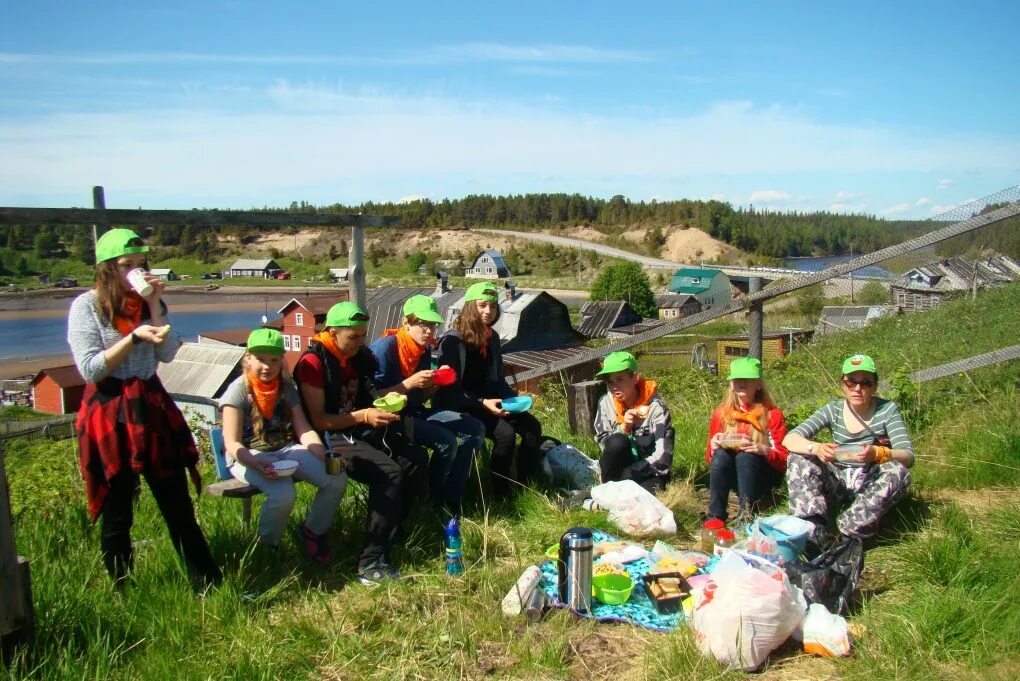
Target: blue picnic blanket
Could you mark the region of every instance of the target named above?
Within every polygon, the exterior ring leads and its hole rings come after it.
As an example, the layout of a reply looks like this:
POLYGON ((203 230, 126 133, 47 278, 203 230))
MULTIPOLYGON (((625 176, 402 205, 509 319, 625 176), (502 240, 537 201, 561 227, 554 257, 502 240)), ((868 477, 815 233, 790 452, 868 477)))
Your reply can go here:
MULTIPOLYGON (((592 609, 591 613, 574 612, 579 616, 606 622, 626 622, 652 630, 665 632, 672 631, 686 621, 681 611, 666 615, 660 615, 644 591, 641 578, 650 572, 650 564, 643 558, 623 566, 634 581, 635 587, 627 603, 620 605, 605 605, 592 597, 592 609)), ((542 573, 541 587, 548 597, 548 604, 553 607, 568 607, 558 599, 557 579, 558 575, 556 561, 547 560, 539 565, 542 573)), ((617 537, 598 530, 593 530, 594 542, 620 541, 617 537)))

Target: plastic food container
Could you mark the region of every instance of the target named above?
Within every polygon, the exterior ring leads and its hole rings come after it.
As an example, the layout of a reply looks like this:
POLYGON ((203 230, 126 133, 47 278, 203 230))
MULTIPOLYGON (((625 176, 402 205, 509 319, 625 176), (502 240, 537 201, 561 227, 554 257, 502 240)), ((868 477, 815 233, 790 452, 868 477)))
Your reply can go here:
POLYGON ((684 577, 678 573, 659 573, 657 574, 649 574, 642 576, 643 587, 647 596, 659 614, 671 614, 679 611, 682 600, 691 592, 691 587, 684 577), (671 589, 667 590, 667 583, 670 587, 676 586, 675 590, 671 589))
POLYGON ((433 385, 438 386, 444 386, 452 384, 456 381, 456 371, 451 367, 441 367, 443 368, 436 369, 433 374, 433 385))
POLYGON ((391 395, 376 399, 373 403, 374 407, 389 413, 396 413, 400 411, 406 406, 407 400, 406 395, 391 395))
POLYGON ((291 460, 280 460, 272 462, 272 466, 278 477, 287 477, 293 475, 299 467, 299 462, 291 460))
POLYGON ((619 605, 628 602, 635 585, 633 580, 629 575, 613 574, 605 574, 592 577, 592 585, 595 598, 606 605, 619 605))
POLYGON ((723 449, 732 450, 738 450, 747 443, 747 440, 734 437, 731 437, 720 440, 720 445, 723 449))
POLYGON ((528 411, 533 406, 533 398, 530 396, 517 396, 519 397, 514 397, 502 399, 501 402, 502 408, 511 413, 519 413, 528 411))
POLYGON ((836 461, 849 461, 864 451, 866 445, 858 444, 846 444, 835 447, 834 454, 836 461))
POLYGON ((735 544, 735 534, 731 530, 724 529, 717 531, 716 535, 714 549, 714 554, 718 556, 722 555, 735 544))
POLYGON ((725 523, 721 520, 715 519, 711 519, 705 522, 701 530, 700 538, 701 548, 704 553, 709 554, 713 554, 716 534, 719 530, 725 529, 725 523))

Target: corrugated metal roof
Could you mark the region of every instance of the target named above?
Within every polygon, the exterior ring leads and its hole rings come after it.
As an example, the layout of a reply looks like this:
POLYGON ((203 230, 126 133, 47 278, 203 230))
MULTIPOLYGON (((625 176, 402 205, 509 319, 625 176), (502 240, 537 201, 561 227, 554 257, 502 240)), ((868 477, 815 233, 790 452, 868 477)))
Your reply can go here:
POLYGON ((208 331, 203 331, 199 333, 199 338, 206 338, 231 345, 243 346, 246 344, 248 336, 253 330, 245 327, 237 328, 223 329, 208 331))
POLYGON ((587 338, 604 338, 608 330, 618 325, 618 321, 627 307, 627 321, 633 323, 636 316, 625 301, 588 301, 582 307, 580 311, 582 319, 576 326, 577 331, 587 338))
POLYGON ((278 267, 273 259, 238 259, 230 266, 229 270, 265 270, 270 268, 270 266, 278 267))
POLYGON ((232 347, 195 343, 183 343, 174 360, 167 364, 160 364, 157 370, 160 379, 168 392, 176 394, 212 399, 218 397, 230 379, 239 374, 239 364, 246 351, 243 347, 232 347))
POLYGON ((413 287, 379 287, 366 291, 366 310, 370 317, 368 328, 367 342, 370 343, 381 336, 386 329, 395 328, 401 323, 403 316, 403 303, 413 295, 428 295, 434 292, 435 288, 413 287))
POLYGON ((522 369, 527 370, 536 369, 556 361, 578 357, 591 350, 583 346, 569 346, 560 348, 537 351, 523 351, 508 353, 503 356, 504 364, 518 370, 522 369))
POLYGON ((980 287, 1009 283, 1020 278, 1020 265, 1007 256, 997 255, 983 260, 971 261, 958 255, 939 261, 924 264, 909 271, 903 277, 897 285, 907 289, 938 292, 943 291, 962 291, 969 290, 975 282, 980 287))
POLYGON ((663 294, 658 294, 654 296, 655 304, 658 309, 670 309, 681 308, 692 300, 697 303, 696 297, 688 294, 668 293, 663 294))
POLYGON ((34 385, 44 377, 48 377, 61 388, 65 389, 68 388, 82 386, 86 383, 75 365, 67 365, 42 369, 33 379, 31 383, 34 385))

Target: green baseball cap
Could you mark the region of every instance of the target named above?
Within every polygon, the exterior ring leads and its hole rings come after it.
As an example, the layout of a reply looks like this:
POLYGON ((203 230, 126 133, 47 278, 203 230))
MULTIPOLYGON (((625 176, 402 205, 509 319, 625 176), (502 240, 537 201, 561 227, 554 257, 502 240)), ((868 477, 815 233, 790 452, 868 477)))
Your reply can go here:
POLYGON ((252 331, 249 335, 246 346, 249 352, 259 352, 276 355, 283 355, 285 351, 283 337, 280 331, 274 329, 264 328, 260 328, 252 331))
POLYGON ((877 375, 877 369, 874 360, 869 356, 861 354, 856 354, 846 359, 842 366, 842 374, 845 375, 858 371, 862 371, 872 373, 877 375))
POLYGON ((637 371, 637 362, 635 358, 631 353, 623 351, 618 351, 610 354, 604 359, 602 369, 595 375, 599 376, 626 370, 633 371, 637 371))
POLYGON ((436 303, 434 299, 425 295, 414 295, 405 302, 403 308, 403 313, 404 317, 413 316, 420 320, 425 322, 442 323, 445 319, 438 313, 436 303))
POLYGON ((345 301, 332 306, 327 313, 325 323, 325 328, 334 327, 359 327, 366 326, 370 318, 368 314, 361 308, 354 303, 345 301))
POLYGON ((105 232, 98 240, 96 244, 96 262, 103 262, 129 254, 144 253, 149 252, 149 248, 135 232, 129 229, 117 228, 105 232))
POLYGON ((742 357, 733 360, 730 365, 730 372, 727 380, 742 379, 760 379, 762 375, 762 368, 761 363, 758 359, 751 357, 742 357))
POLYGON ((495 285, 490 282, 479 282, 469 287, 465 293, 464 302, 480 300, 491 302, 497 302, 498 298, 498 291, 495 285))

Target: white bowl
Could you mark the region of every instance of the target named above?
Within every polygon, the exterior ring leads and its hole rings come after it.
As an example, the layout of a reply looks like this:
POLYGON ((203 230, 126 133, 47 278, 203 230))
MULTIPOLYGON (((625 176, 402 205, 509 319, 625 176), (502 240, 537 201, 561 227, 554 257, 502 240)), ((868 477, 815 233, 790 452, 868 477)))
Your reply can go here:
POLYGON ((273 462, 272 466, 276 472, 278 477, 285 477, 293 475, 295 471, 299 468, 299 462, 291 460, 279 460, 273 462))

